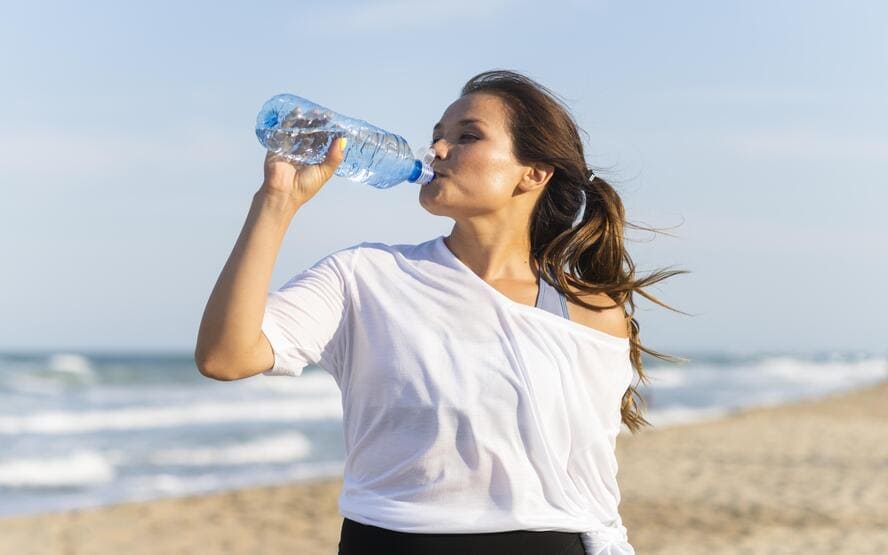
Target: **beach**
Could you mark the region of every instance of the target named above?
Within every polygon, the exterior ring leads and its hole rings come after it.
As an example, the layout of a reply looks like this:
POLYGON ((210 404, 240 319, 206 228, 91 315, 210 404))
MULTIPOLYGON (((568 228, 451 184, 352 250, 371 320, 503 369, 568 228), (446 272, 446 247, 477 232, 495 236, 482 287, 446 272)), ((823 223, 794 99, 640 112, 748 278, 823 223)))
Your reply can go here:
MULTIPOLYGON (((643 430, 635 435, 621 434, 617 444, 622 501, 619 508, 631 542, 639 554, 822 553, 888 554, 888 382, 871 387, 785 405, 747 409, 718 420, 643 430)), ((342 520, 336 507, 342 479, 325 479, 293 484, 250 488, 225 492, 36 515, 0 518, 0 553, 33 554, 202 553, 335 554, 342 520)))

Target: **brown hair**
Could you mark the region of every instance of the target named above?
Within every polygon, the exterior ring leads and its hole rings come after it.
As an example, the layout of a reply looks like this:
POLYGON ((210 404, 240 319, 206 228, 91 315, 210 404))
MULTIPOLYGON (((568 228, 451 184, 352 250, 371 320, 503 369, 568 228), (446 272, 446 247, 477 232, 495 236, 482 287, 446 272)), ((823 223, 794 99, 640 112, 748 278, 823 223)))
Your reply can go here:
MULTIPOLYGON (((641 351, 670 362, 685 360, 651 350, 641 345, 639 338, 640 326, 634 317, 635 307, 633 296, 634 292, 662 306, 679 313, 642 289, 676 274, 690 273, 684 270, 660 270, 640 279, 635 279, 635 266, 625 247, 623 233, 625 226, 659 232, 655 229, 626 222, 623 204, 616 190, 587 166, 577 125, 565 104, 550 90, 524 75, 508 70, 490 70, 472 77, 462 88, 461 96, 481 92, 497 95, 504 103, 515 157, 525 165, 536 162, 553 165, 555 170, 532 212, 529 231, 532 255, 539 265, 541 277, 575 303, 596 311, 621 305, 628 321, 631 363, 641 382, 649 381, 642 364, 641 351), (571 287, 583 294, 604 293, 617 304, 607 307, 599 307, 583 302, 571 287), (578 225, 573 223, 583 210, 578 225)), ((621 418, 632 433, 651 424, 642 415, 646 401, 631 384, 621 400, 621 418)))

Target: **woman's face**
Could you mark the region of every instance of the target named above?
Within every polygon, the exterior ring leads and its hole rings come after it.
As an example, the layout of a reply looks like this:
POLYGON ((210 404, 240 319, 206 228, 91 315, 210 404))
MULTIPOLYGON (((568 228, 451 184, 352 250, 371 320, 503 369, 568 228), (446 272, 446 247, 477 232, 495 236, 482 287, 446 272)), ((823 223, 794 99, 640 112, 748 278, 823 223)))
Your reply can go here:
POLYGON ((530 169, 517 161, 513 154, 513 144, 507 126, 507 112, 503 101, 495 95, 482 93, 471 93, 457 100, 446 109, 439 123, 431 132, 436 157, 432 164, 437 178, 420 188, 420 204, 432 214, 453 217, 470 217, 499 211, 509 204, 517 193, 516 188, 530 169))

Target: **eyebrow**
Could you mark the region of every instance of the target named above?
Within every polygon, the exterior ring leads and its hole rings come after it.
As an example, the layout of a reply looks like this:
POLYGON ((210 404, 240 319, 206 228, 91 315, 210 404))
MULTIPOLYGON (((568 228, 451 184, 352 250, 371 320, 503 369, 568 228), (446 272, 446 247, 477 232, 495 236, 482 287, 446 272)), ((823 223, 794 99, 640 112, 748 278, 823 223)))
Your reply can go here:
MULTIPOLYGON (((484 124, 485 123, 481 120, 473 118, 465 118, 457 122, 457 125, 463 125, 467 124, 472 123, 484 124)), ((441 122, 437 122, 433 128, 433 132, 439 128, 443 124, 441 122)))

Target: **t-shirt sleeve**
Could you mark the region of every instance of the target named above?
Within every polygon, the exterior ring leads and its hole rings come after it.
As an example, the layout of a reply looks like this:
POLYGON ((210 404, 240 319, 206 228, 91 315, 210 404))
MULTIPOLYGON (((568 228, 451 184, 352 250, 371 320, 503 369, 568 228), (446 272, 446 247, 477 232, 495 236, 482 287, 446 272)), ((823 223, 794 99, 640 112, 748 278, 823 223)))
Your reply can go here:
POLYGON ((274 366, 262 373, 271 376, 276 375, 299 376, 305 367, 311 364, 320 366, 335 376, 340 375, 348 323, 351 292, 351 281, 356 247, 350 247, 326 256, 307 269, 293 277, 277 290, 268 294, 261 329, 271 345, 274 355, 274 366))

